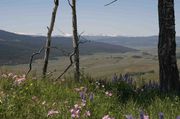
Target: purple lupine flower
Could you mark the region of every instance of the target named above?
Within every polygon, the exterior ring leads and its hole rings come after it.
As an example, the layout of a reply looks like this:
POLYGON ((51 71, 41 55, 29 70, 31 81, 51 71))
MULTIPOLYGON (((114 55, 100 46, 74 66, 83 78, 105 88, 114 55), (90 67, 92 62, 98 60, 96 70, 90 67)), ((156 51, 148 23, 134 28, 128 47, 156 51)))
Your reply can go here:
POLYGON ((140 113, 140 119, 144 119, 144 112, 142 110, 140 113))
POLYGON ((112 82, 114 83, 117 82, 117 78, 118 78, 115 72, 112 78, 112 82))
POLYGON ((83 99, 84 95, 83 97, 84 93, 82 92, 79 93, 81 99, 83 99))
POLYGON ((176 119, 180 119, 180 115, 176 117, 176 119))
POLYGON ((133 119, 132 115, 126 115, 126 117, 125 115, 126 119, 133 119))
POLYGON ((83 100, 86 100, 86 96, 84 92, 81 91, 79 94, 80 94, 80 98, 83 100))
POLYGON ((164 119, 164 115, 161 111, 159 114, 159 119, 164 119))
POLYGON ((91 103, 94 99, 94 95, 91 91, 90 96, 89 98, 90 100, 91 103))
POLYGON ((129 77, 127 81, 128 84, 132 85, 133 83, 133 81, 131 77, 129 77))

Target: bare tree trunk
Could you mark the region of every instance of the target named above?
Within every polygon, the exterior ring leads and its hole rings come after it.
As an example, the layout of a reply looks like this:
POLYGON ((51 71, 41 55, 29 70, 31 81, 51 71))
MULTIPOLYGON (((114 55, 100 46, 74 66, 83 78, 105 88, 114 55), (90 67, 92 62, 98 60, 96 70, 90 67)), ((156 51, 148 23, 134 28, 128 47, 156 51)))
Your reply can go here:
POLYGON ((158 2, 159 20, 159 39, 158 48, 159 66, 160 70, 159 68, 160 83, 160 87, 161 91, 179 90, 180 85, 178 67, 177 68, 176 51, 176 44, 175 37, 176 39, 175 24, 174 5, 174 0, 159 0, 158 2))
POLYGON ((75 69, 74 74, 75 80, 80 81, 80 76, 79 61, 79 40, 77 28, 77 22, 76 7, 76 0, 72 0, 72 7, 71 5, 72 9, 72 18, 73 16, 72 21, 72 23, 73 27, 72 25, 73 29, 73 47, 75 51, 74 60, 75 65, 75 69))
POLYGON ((57 11, 59 4, 59 0, 54 0, 54 2, 55 6, 53 10, 52 15, 50 26, 49 28, 48 26, 47 40, 45 49, 44 62, 43 71, 43 75, 45 78, 47 71, 48 63, 50 51, 51 43, 51 38, 54 27, 56 16, 57 11))

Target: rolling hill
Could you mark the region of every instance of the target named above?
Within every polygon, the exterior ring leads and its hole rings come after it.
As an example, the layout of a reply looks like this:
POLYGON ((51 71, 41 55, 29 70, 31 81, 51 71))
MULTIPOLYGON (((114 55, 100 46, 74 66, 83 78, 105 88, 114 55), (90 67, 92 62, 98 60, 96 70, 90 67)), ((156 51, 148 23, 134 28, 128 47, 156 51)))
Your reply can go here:
MULTIPOLYGON (((39 50, 45 43, 46 38, 45 36, 41 36, 25 35, 17 34, 1 30, 0 31, 0 65, 6 65, 19 64, 28 63, 30 57, 32 53, 39 50)), ((117 45, 106 43, 94 41, 92 41, 84 44, 80 45, 80 53, 81 55, 99 53, 103 52, 112 53, 119 53, 132 52, 137 51, 137 50, 119 45, 117 45)), ((65 49, 66 51, 71 52, 72 50, 72 41, 70 37, 53 37, 52 40, 52 45, 53 47, 57 47, 61 49, 65 49)), ((51 52, 51 58, 54 58, 58 56, 62 56, 63 55, 61 51, 56 49, 52 49, 51 52)), ((38 60, 38 58, 42 58, 43 54, 40 54, 42 55, 36 57, 38 60)))
MULTIPOLYGON (((128 47, 137 49, 146 48, 157 48, 158 42, 158 36, 152 36, 136 37, 129 37, 117 36, 113 37, 109 36, 85 36, 89 39, 92 39, 94 41, 106 43, 112 44, 121 45, 128 47)), ((178 37, 180 36, 176 37, 177 47, 179 47, 180 45, 180 37, 178 37)))

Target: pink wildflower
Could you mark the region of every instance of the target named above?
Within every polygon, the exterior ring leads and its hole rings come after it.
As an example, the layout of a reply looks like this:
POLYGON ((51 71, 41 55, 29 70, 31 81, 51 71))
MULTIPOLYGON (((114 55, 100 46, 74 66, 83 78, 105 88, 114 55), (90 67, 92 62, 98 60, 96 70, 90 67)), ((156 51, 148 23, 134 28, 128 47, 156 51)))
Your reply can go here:
POLYGON ((70 109, 72 119, 73 118, 80 118, 80 114, 82 107, 80 107, 83 106, 87 105, 86 104, 86 101, 82 101, 82 103, 81 106, 80 105, 76 104, 75 103, 74 108, 70 109))
POLYGON ((90 117, 91 115, 90 111, 86 111, 85 114, 85 116, 90 117))
POLYGON ((149 119, 149 116, 148 115, 144 115, 144 119, 149 119))
POLYGON ((15 83, 15 84, 19 85, 20 84, 24 81, 27 80, 23 77, 19 78, 16 78, 15 83))
MULTIPOLYGON (((79 118, 80 114, 80 109, 78 108, 73 108, 69 111, 71 112, 71 117, 74 118, 79 118)), ((76 107, 77 107, 77 106, 76 105, 76 107)))
POLYGON ((106 115, 101 119, 115 119, 115 118, 108 116, 110 115, 106 115))
POLYGON ((108 96, 111 97, 112 95, 112 93, 109 93, 108 96))
POLYGON ((112 96, 112 93, 107 91, 106 90, 105 94, 110 97, 112 96))
POLYGON ((52 116, 59 113, 59 111, 51 110, 49 111, 48 112, 47 117, 52 116))
POLYGON ((18 77, 18 75, 15 79, 15 84, 19 85, 20 84, 26 80, 25 74, 23 74, 23 75, 18 77))
POLYGON ((76 115, 75 114, 71 114, 72 119, 73 118, 76 118, 76 115))

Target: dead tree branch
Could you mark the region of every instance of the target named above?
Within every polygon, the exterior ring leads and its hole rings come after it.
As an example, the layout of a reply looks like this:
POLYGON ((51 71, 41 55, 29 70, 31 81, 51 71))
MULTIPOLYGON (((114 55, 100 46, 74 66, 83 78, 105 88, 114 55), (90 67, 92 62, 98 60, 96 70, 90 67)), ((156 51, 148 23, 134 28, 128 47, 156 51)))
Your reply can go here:
POLYGON ((109 3, 104 5, 104 6, 108 6, 118 1, 119 0, 114 0, 109 3))
POLYGON ((70 68, 73 64, 73 59, 72 59, 75 54, 75 50, 76 52, 75 48, 74 50, 69 56, 70 63, 66 68, 60 75, 61 76, 59 76, 54 80, 57 80, 61 78, 70 68))
MULTIPOLYGON (((73 64, 74 62, 73 61, 73 57, 76 53, 76 49, 75 48, 71 54, 69 54, 69 56, 70 64, 68 65, 64 71, 60 74, 58 78, 54 79, 56 80, 60 79, 70 68, 73 64)), ((91 41, 86 40, 83 36, 82 38, 82 34, 85 32, 82 32, 82 33, 78 35, 80 40, 80 38, 84 39, 84 41, 80 41, 79 40, 78 45, 83 44, 91 41)), ((77 47, 76 46, 76 48, 77 48, 77 47)))
POLYGON ((83 44, 91 41, 89 40, 88 40, 82 36, 84 32, 84 31, 80 33, 79 36, 79 41, 78 45, 83 44), (82 39, 84 40, 81 40, 82 39))
POLYGON ((55 23, 56 15, 59 4, 59 0, 54 0, 55 7, 54 8, 52 14, 51 20, 50 27, 46 27, 48 28, 47 39, 45 53, 44 57, 44 61, 43 72, 42 73, 44 78, 47 72, 48 63, 50 51, 51 42, 51 38, 55 23))
POLYGON ((29 65, 29 69, 27 73, 26 74, 26 78, 31 71, 32 69, 32 64, 33 60, 36 55, 40 55, 43 50, 44 50, 44 46, 37 52, 35 52, 31 55, 29 65))
POLYGON ((70 7, 72 8, 73 7, 70 1, 71 0, 67 0, 70 7))

